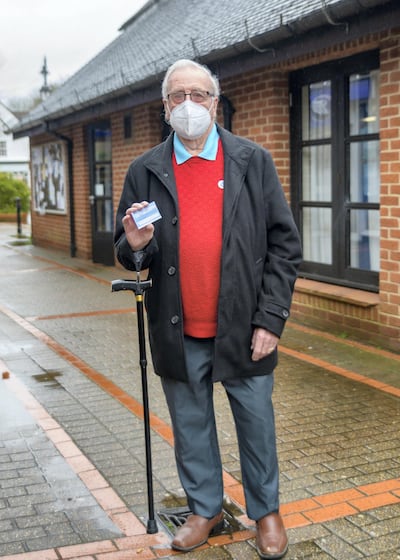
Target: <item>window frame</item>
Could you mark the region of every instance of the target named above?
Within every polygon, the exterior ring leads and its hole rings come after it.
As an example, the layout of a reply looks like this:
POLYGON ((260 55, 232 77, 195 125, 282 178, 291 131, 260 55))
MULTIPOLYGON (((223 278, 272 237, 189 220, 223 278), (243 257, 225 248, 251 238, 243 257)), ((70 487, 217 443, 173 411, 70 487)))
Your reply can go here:
POLYGON ((301 276, 319 281, 377 292, 379 288, 379 271, 350 267, 350 213, 352 209, 380 210, 379 202, 350 202, 350 146, 354 141, 379 140, 379 132, 374 133, 350 135, 349 116, 349 90, 350 76, 379 70, 379 51, 375 50, 358 55, 298 70, 290 74, 289 82, 291 103, 290 115, 291 165, 291 193, 292 209, 302 237, 303 233, 302 215, 304 207, 332 208, 332 264, 326 264, 310 261, 303 261, 300 271, 301 276), (318 140, 302 140, 302 87, 328 79, 331 83, 331 136, 329 140, 331 144, 331 168, 332 194, 330 203, 308 201, 302 200, 302 152, 304 147, 322 145, 326 144, 326 139, 318 140))

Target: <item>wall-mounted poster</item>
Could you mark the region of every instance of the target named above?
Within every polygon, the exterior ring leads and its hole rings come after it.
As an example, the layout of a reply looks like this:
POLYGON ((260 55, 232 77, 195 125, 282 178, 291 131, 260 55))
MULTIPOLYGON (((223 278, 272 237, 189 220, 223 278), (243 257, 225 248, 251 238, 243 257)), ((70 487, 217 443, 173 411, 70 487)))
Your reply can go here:
POLYGON ((40 213, 66 213, 66 170, 67 166, 66 147, 64 142, 52 142, 32 147, 31 153, 32 171, 32 182, 34 209, 40 213))

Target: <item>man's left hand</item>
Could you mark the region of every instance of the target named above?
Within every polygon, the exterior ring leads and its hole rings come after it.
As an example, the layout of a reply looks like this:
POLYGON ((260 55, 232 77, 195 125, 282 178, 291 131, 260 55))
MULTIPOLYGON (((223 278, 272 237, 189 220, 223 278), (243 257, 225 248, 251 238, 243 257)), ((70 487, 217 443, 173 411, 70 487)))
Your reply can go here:
POLYGON ((267 356, 272 353, 275 349, 278 343, 279 339, 276 335, 263 328, 258 327, 255 328, 253 333, 251 346, 252 354, 252 360, 257 361, 267 356))

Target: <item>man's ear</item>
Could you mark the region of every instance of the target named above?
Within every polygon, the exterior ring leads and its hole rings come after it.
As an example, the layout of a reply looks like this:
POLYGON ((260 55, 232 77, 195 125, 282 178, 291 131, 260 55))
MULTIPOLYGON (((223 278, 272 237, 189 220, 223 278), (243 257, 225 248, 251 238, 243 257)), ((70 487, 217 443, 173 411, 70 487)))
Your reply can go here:
POLYGON ((170 117, 170 111, 169 109, 167 100, 163 100, 164 110, 165 116, 165 120, 168 124, 169 123, 170 117))
POLYGON ((217 117, 218 105, 219 101, 219 97, 215 97, 214 99, 213 97, 213 103, 214 115, 215 121, 217 117))

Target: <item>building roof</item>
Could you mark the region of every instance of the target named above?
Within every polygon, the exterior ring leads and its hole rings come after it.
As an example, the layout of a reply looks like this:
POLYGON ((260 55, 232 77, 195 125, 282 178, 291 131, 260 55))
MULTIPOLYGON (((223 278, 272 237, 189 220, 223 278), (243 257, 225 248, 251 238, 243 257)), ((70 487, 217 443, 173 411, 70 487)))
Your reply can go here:
POLYGON ((7 107, 1 100, 0 103, 0 126, 3 131, 9 132, 16 123, 18 123, 18 115, 7 107))
POLYGON ((387 0, 206 0, 199 1, 189 0, 149 0, 146 5, 120 28, 121 34, 24 118, 13 131, 19 135, 29 134, 44 121, 52 121, 100 103, 104 104, 116 97, 142 91, 150 85, 158 87, 157 97, 161 97, 159 87, 162 76, 169 65, 180 58, 196 59, 209 64, 252 50, 262 52, 270 45, 290 37, 297 36, 322 26, 333 25, 346 25, 345 19, 393 1, 387 0))

